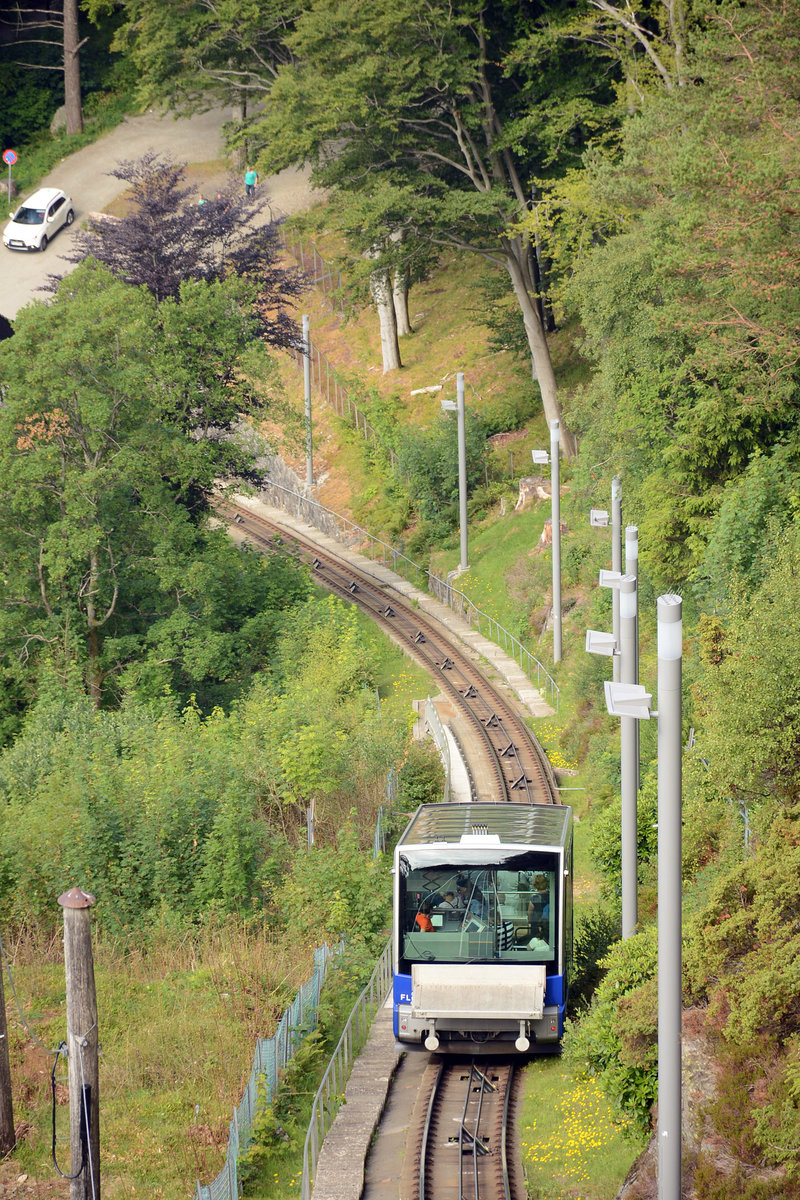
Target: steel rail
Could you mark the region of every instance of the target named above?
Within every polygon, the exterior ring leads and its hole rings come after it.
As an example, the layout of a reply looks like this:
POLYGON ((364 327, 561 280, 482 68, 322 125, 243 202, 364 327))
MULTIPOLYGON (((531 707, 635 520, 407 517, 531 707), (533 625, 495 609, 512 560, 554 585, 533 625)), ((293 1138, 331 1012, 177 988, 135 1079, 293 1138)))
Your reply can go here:
POLYGON ((386 596, 390 585, 311 540, 245 508, 231 504, 220 505, 218 510, 256 542, 272 547, 277 536, 285 544, 287 540, 297 546, 302 557, 309 557, 321 583, 334 593, 361 606, 375 622, 385 628, 431 672, 471 724, 488 757, 496 783, 497 795, 504 803, 516 800, 543 803, 558 803, 554 775, 546 755, 520 716, 490 683, 465 652, 448 639, 448 631, 430 615, 421 613, 398 595, 386 596))
POLYGON ((457 1196, 457 1200, 513 1200, 508 1148, 510 1104, 514 1081, 514 1064, 505 1060, 483 1062, 479 1068, 473 1059, 465 1076, 465 1062, 440 1062, 430 1087, 421 1127, 414 1193, 414 1200, 435 1200, 442 1194, 457 1196), (451 1123, 458 1125, 458 1136, 446 1135, 451 1123), (457 1148, 458 1160, 456 1165, 453 1153, 457 1148), (461 1088, 466 1079, 466 1094, 461 1088), (496 1072, 496 1082, 489 1077, 496 1072))

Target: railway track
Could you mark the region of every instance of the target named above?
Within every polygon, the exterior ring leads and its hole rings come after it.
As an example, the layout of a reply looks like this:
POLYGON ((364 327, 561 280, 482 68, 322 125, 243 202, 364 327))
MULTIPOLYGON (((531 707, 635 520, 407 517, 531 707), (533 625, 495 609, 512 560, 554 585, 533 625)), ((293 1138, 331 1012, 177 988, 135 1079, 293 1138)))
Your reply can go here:
POLYGON ((516 1200, 524 1193, 520 1189, 521 1174, 517 1156, 511 1144, 513 1136, 511 1122, 515 1069, 511 1062, 473 1061, 442 1063, 426 1073, 427 1088, 419 1099, 416 1111, 422 1115, 421 1127, 415 1131, 419 1152, 415 1157, 416 1171, 411 1181, 410 1196, 413 1200, 516 1200))
POLYGON ((485 802, 559 803, 553 771, 546 754, 512 704, 488 681, 469 655, 448 639, 447 631, 436 621, 412 605, 386 583, 303 536, 244 507, 225 502, 216 509, 256 546, 273 549, 277 537, 285 544, 290 541, 298 554, 311 564, 317 580, 329 591, 357 605, 421 663, 468 721, 491 766, 492 782, 489 795, 475 797, 485 802))

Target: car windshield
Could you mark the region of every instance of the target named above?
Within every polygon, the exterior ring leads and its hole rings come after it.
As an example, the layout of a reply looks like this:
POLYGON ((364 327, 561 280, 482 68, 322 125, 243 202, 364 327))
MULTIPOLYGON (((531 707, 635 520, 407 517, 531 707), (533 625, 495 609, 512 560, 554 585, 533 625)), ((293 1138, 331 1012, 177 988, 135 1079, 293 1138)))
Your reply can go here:
POLYGON ((558 913, 554 898, 557 877, 553 856, 521 855, 512 870, 499 867, 440 866, 433 869, 413 869, 400 880, 400 910, 402 926, 401 956, 408 970, 413 962, 467 962, 504 961, 515 963, 546 963, 549 971, 556 970, 558 913))
POLYGON ((45 217, 45 210, 32 208, 24 206, 19 209, 14 218, 15 224, 34 225, 43 224, 45 217))

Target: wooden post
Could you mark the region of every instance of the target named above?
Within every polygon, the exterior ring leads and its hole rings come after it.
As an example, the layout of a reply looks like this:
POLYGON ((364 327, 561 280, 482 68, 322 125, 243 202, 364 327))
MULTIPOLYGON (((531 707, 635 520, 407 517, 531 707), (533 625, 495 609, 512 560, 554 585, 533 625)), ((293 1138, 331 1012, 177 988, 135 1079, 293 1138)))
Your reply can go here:
POLYGON ((3 967, 4 959, 0 955, 0 1155, 4 1156, 12 1151, 16 1141, 13 1115, 9 1047, 7 1029, 3 977, 3 967))
POLYGON ((74 888, 59 897, 58 902, 64 910, 64 940, 66 983, 67 1044, 69 1071, 71 1165, 70 1174, 77 1177, 70 1181, 70 1200, 100 1200, 99 1080, 97 1010, 91 939, 90 907, 94 902, 93 896, 79 888, 74 888), (88 1138, 86 1134, 86 1118, 88 1114, 88 1138))

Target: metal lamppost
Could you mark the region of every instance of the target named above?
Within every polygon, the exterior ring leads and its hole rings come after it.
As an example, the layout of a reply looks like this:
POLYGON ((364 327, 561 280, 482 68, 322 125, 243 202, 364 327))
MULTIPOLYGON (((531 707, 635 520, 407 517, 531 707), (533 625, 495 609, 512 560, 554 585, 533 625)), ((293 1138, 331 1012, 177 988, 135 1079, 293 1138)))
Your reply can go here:
POLYGON ((310 378, 311 358, 311 350, 309 332, 309 315, 302 315, 303 352, 304 360, 304 396, 306 443, 306 487, 309 491, 313 485, 312 421, 311 410, 311 382, 310 378))
MULTIPOLYGON (((612 478, 611 491, 612 558, 612 571, 622 573, 621 524, 621 482, 619 476, 612 478)), ((620 622, 619 593, 615 588, 612 599, 612 629, 619 644, 620 622)), ((613 681, 620 681, 621 677, 620 673, 621 665, 619 659, 614 659, 613 664, 613 681)))
MULTIPOLYGON (((638 530, 637 526, 630 525, 625 527, 625 573, 634 577, 637 581, 636 626, 635 630, 636 644, 635 672, 633 678, 627 682, 639 683, 639 655, 638 651, 639 641, 638 589, 639 569, 638 530)), ((637 790, 641 783, 640 760, 640 732, 638 722, 635 726, 636 782, 637 790)))
POLYGON ((458 424, 459 499, 460 555, 459 573, 467 572, 468 568, 468 541, 467 496, 466 444, 465 421, 465 393, 463 373, 457 373, 456 379, 457 393, 457 401, 440 400, 443 411, 456 411, 458 424))
POLYGON ((551 468, 551 522, 552 540, 553 642, 553 663, 561 662, 562 655, 562 619, 561 574, 560 503, 560 440, 559 421, 550 422, 550 452, 535 449, 531 451, 534 465, 546 465, 549 461, 551 468))
POLYGON ((682 789, 681 739, 682 633, 682 601, 678 595, 667 594, 658 598, 658 712, 650 711, 651 696, 638 684, 605 682, 606 704, 610 714, 637 719, 658 718, 658 1200, 678 1200, 681 1194, 681 1113, 682 919, 681 915, 682 855, 681 811, 682 789))
MULTIPOLYGON (((638 728, 634 718, 623 716, 621 723, 620 744, 621 779, 621 863, 622 885, 622 936, 626 938, 635 933, 638 922, 638 827, 637 804, 638 782, 638 728)), ((586 637, 586 651, 609 655, 619 663, 620 682, 625 685, 638 683, 638 656, 637 581, 635 576, 614 571, 600 570, 599 585, 613 588, 620 610, 620 628, 618 636, 588 629, 586 637)))

